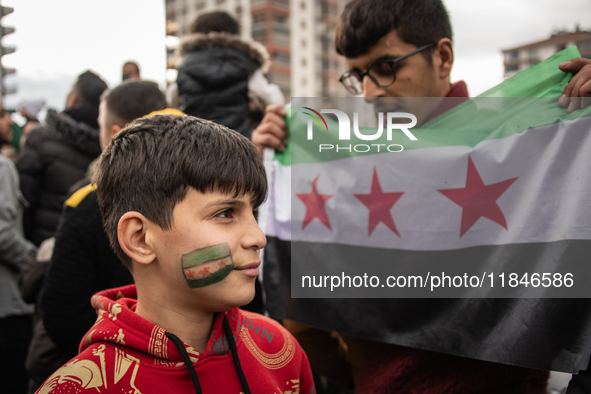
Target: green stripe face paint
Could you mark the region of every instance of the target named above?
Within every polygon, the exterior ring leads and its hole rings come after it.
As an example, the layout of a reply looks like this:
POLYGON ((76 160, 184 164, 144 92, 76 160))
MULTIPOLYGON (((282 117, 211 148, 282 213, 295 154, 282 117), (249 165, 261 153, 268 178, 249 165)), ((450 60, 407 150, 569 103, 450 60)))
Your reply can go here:
POLYGON ((231 252, 227 243, 214 245, 195 250, 187 254, 182 255, 181 260, 182 271, 187 283, 190 288, 199 288, 211 285, 220 282, 227 277, 234 268, 231 252))

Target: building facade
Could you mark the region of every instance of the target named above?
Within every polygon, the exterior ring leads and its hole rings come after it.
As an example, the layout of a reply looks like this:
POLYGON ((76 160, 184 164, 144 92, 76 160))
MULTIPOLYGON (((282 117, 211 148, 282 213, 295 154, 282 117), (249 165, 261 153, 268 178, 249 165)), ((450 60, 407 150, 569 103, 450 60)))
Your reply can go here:
POLYGON ((555 33, 549 38, 545 40, 510 49, 503 50, 504 60, 504 77, 508 78, 517 73, 571 46, 576 45, 582 57, 591 59, 591 31, 582 31, 577 28, 574 32, 570 32, 560 31, 555 33))
MULTIPOLYGON (((272 62, 267 78, 280 87, 287 100, 293 97, 335 97, 347 95, 338 81, 340 76, 346 69, 346 64, 342 58, 335 53, 333 40, 338 18, 347 0, 166 0, 168 69, 174 70, 178 64, 179 60, 176 50, 179 38, 187 34, 187 29, 193 19, 202 13, 214 11, 225 11, 237 18, 241 25, 241 35, 262 43, 269 52, 272 62)), ((174 71, 168 71, 169 83, 176 79, 174 71)))

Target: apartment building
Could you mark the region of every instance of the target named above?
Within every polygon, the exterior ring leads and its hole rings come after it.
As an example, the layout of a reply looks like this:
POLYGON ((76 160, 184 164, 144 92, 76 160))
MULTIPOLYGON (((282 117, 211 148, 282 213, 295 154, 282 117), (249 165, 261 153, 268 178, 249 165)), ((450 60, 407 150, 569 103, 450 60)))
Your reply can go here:
POLYGON ((575 45, 577 46, 582 57, 587 58, 591 58, 591 31, 585 31, 581 30, 577 27, 574 32, 562 31, 558 31, 553 34, 548 39, 509 49, 503 50, 504 60, 504 76, 507 78, 539 62, 568 47, 575 45))

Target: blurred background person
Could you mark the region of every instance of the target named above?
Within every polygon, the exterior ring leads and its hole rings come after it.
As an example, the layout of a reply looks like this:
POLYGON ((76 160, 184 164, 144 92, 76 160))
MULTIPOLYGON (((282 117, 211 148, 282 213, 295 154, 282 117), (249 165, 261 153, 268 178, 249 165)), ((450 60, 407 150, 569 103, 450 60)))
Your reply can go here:
MULTIPOLYGON (((274 104, 284 104, 284 98, 278 86, 268 82, 263 73, 267 72, 270 65, 269 54, 261 44, 241 37, 239 22, 226 12, 216 11, 198 16, 188 29, 189 35, 182 40, 180 48, 182 59, 178 72, 176 87, 171 87, 170 91, 178 90, 180 109, 187 114, 211 120, 233 129, 250 138, 252 131, 250 120, 251 109, 249 104, 254 103, 254 109, 259 106, 259 111, 264 112, 265 105, 274 104)), ((176 98, 171 98, 172 103, 177 102, 176 98)))
MULTIPOLYGON (((2 392, 11 393, 26 393, 27 385, 27 374, 25 368, 25 358, 31 337, 32 325, 32 306, 25 304, 20 295, 17 283, 18 266, 23 260, 34 259, 37 247, 24 238, 22 226, 23 208, 23 202, 19 187, 19 180, 17 170, 12 162, 0 153, 0 335, 0 382, 2 382, 2 392)), ((0 102, 0 146, 10 143, 12 136, 12 120, 0 102)))
POLYGON ((141 79, 140 70, 138 65, 137 63, 132 61, 128 61, 123 65, 122 72, 122 81, 142 80, 141 79))
MULTIPOLYGON (((28 134, 32 129, 39 125, 40 121, 38 117, 45 104, 44 100, 28 100, 22 102, 19 107, 18 110, 21 116, 25 119, 25 123, 22 127, 24 135, 28 134)), ((21 145, 25 142, 21 140, 21 145)))
POLYGON ((2 146, 2 153, 8 158, 13 161, 17 159, 26 139, 26 135, 35 127, 39 125, 38 116, 44 105, 44 101, 40 100, 29 100, 21 103, 18 109, 18 115, 22 118, 20 121, 24 126, 19 126, 19 121, 13 121, 11 128, 12 128, 12 135, 10 143, 2 146))
POLYGON ((61 113, 49 109, 44 127, 37 127, 29 133, 24 147, 16 163, 21 179, 21 190, 29 205, 25 212, 25 236, 38 246, 42 241, 53 236, 59 220, 63 204, 68 197, 68 190, 77 181, 84 177, 88 166, 100 153, 99 134, 97 119, 101 94, 107 87, 106 83, 97 75, 90 71, 80 74, 67 99, 66 110, 61 113))

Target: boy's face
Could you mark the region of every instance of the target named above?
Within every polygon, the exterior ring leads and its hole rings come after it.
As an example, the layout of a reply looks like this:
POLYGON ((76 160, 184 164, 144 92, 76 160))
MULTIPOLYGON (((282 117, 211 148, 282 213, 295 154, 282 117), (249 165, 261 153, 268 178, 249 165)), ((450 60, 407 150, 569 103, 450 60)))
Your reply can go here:
POLYGON ((254 283, 259 272, 260 259, 259 252, 266 244, 266 239, 255 220, 249 194, 238 198, 218 192, 202 193, 190 188, 185 199, 176 205, 173 211, 173 221, 171 230, 161 230, 154 241, 154 249, 158 263, 158 275, 167 284, 172 298, 190 308, 195 307, 207 312, 218 312, 247 304, 254 298, 254 283), (214 280, 208 280, 208 272, 215 272, 221 262, 226 267, 210 277, 214 280), (188 268, 187 262, 199 265, 188 268), (233 269, 227 266, 233 264, 233 269), (197 273, 204 272, 204 276, 197 273))

